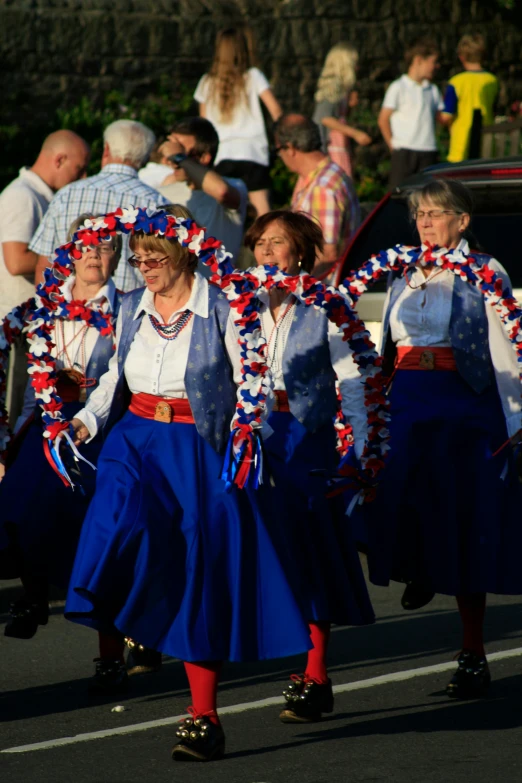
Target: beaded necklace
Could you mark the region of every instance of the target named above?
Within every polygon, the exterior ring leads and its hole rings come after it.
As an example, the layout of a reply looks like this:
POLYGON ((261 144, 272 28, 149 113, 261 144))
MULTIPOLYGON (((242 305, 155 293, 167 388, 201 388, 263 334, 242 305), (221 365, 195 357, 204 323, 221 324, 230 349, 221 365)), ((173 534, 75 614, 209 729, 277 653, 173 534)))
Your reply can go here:
MULTIPOLYGON (((271 372, 277 371, 279 368, 278 356, 277 354, 280 330, 287 315, 294 305, 293 299, 285 308, 282 314, 279 315, 274 324, 267 340, 267 355, 269 359, 269 368, 271 372), (275 338, 272 349, 270 351, 272 340, 275 333, 275 338)), ((263 333, 265 330, 263 326, 263 333)))
POLYGON ((154 315, 149 314, 149 319, 152 326, 159 336, 166 340, 175 340, 181 332, 188 324, 194 314, 189 310, 185 310, 172 324, 162 324, 156 319, 154 315))

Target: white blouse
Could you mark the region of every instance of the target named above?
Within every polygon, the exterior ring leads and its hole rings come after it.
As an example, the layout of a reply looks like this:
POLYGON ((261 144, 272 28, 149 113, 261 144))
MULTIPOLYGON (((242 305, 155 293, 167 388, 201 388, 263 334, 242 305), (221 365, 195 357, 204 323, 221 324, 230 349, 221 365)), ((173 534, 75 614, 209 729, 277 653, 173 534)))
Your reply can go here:
MULTIPOLYGON (((452 271, 434 269, 426 279, 421 270, 415 269, 410 278, 411 287, 407 286, 398 298, 391 311, 389 321, 392 340, 399 346, 451 347, 449 328, 452 308, 453 288, 455 276, 452 271), (415 287, 425 282, 425 289, 415 287)), ((522 426, 522 405, 521 394, 522 390, 516 353, 494 308, 486 304, 486 313, 488 324, 488 335, 491 357, 509 436, 515 434, 522 426)), ((487 264, 510 286, 509 278, 504 268, 496 259, 490 259, 487 264)), ((456 249, 469 254, 469 244, 463 239, 456 249)), ((388 308, 391 288, 389 289, 384 308, 385 314, 388 308)), ((387 338, 383 333, 383 341, 387 338)))
MULTIPOLYGON (((85 328, 84 322, 57 319, 52 334, 52 339, 54 346, 51 350, 51 356, 56 359, 56 366, 57 370, 67 367, 76 369, 83 373, 88 365, 99 335, 98 329, 91 327, 85 328)), ((99 305, 103 313, 112 312, 115 304, 116 288, 113 280, 109 279, 107 283, 100 288, 94 297, 87 301, 87 306, 99 305)), ((36 402, 34 391, 29 377, 26 387, 22 412, 16 422, 14 433, 17 433, 34 410, 36 402)), ((66 302, 72 301, 75 276, 70 276, 65 282, 62 288, 62 292, 66 302)))
MULTIPOLYGON (((342 397, 342 410, 353 429, 357 457, 362 453, 367 431, 367 420, 364 403, 364 388, 361 376, 353 359, 352 352, 334 323, 328 320, 328 337, 331 362, 339 380, 342 397)), ((259 296, 262 331, 268 343, 268 363, 273 380, 275 391, 285 391, 283 372, 283 357, 294 315, 296 298, 290 293, 280 307, 278 320, 275 324, 269 305, 269 294, 263 291, 259 296)))
MULTIPOLYGON (((152 315, 162 323, 162 318, 154 307, 154 293, 145 288, 134 318, 138 318, 141 313, 145 313, 125 361, 124 372, 131 393, 146 393, 160 397, 173 398, 183 398, 187 397, 184 380, 188 363, 193 324, 193 317, 173 341, 160 336, 153 327, 148 316, 152 315)), ((98 387, 90 396, 85 408, 76 416, 86 425, 92 438, 107 419, 119 375, 117 349, 109 364, 108 371, 102 376, 98 387)), ((208 296, 208 281, 196 272, 190 297, 186 304, 171 315, 169 323, 174 322, 186 309, 206 319, 209 315, 208 296)), ((225 346, 232 364, 234 381, 239 384, 241 380, 241 359, 237 332, 231 311, 228 319, 225 338, 225 346)), ((118 346, 121 338, 122 322, 120 314, 116 330, 116 341, 118 346)))
POLYGON ((450 270, 433 269, 427 278, 420 269, 416 268, 408 279, 409 283, 396 301, 390 313, 390 327, 392 340, 399 346, 451 347, 449 332, 452 304, 453 287, 455 276, 450 270))

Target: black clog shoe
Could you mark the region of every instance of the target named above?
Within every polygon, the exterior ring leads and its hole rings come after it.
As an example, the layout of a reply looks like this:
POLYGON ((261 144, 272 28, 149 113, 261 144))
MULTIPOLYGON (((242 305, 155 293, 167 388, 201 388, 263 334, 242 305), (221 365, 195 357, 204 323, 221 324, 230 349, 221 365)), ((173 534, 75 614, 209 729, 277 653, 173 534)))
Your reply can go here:
POLYGON ((307 723, 319 721, 324 713, 332 713, 334 706, 334 699, 331 680, 324 684, 320 684, 304 676, 292 675, 291 682, 283 692, 287 703, 279 716, 280 720, 285 723, 307 723))
POLYGON ((491 681, 491 677, 487 660, 484 656, 480 656, 468 650, 463 650, 458 657, 458 667, 447 686, 446 687, 446 693, 452 698, 467 699, 482 698, 486 693, 491 681))
POLYGON ((129 686, 129 680, 125 665, 121 660, 117 660, 105 658, 96 658, 94 661, 96 665, 95 673, 89 683, 88 687, 89 695, 93 696, 102 695, 100 696, 121 693, 127 691, 129 686))
POLYGON ((414 610, 422 608, 431 602, 435 596, 434 592, 421 586, 421 585, 413 581, 407 583, 401 599, 401 604, 404 609, 409 610, 414 610))
POLYGON ((125 637, 125 643, 129 649, 129 653, 127 657, 127 672, 129 676, 158 672, 161 668, 162 664, 162 653, 146 647, 138 643, 129 637, 125 637))
POLYGON ((36 633, 39 625, 47 625, 49 617, 49 609, 47 601, 33 603, 24 598, 22 598, 17 601, 10 604, 9 613, 9 618, 4 630, 4 635, 8 637, 23 639, 31 639, 36 633))
POLYGON ((220 724, 216 725, 206 716, 197 714, 189 707, 190 717, 183 719, 176 733, 178 740, 172 750, 172 760, 177 761, 184 761, 207 762, 221 759, 225 752, 225 735, 220 724))

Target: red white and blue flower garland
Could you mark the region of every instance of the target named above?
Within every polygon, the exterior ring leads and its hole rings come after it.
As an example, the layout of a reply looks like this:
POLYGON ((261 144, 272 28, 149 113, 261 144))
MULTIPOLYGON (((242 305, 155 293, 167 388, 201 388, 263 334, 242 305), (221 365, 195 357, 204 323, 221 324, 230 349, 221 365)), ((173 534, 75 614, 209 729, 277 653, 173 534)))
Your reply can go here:
MULTIPOLYGON (((337 449, 341 459, 340 472, 367 488, 374 486, 376 477, 384 465, 385 455, 389 448, 388 411, 388 402, 384 392, 384 381, 381 368, 382 360, 377 354, 364 324, 354 311, 349 300, 334 288, 326 286, 310 275, 290 276, 276 267, 264 266, 242 272, 237 271, 221 276, 220 285, 233 306, 238 299, 245 308, 252 308, 251 321, 255 322, 254 346, 262 345, 262 352, 258 359, 263 362, 262 371, 267 373, 266 352, 266 342, 262 334, 257 297, 260 291, 275 288, 283 289, 297 297, 306 305, 318 309, 339 328, 353 353, 353 358, 364 381, 365 404, 367 408, 368 430, 366 445, 360 460, 361 468, 357 470, 350 459, 354 444, 352 428, 345 418, 341 408, 341 395, 338 381, 336 385, 338 408, 334 423, 337 440, 337 449)), ((369 499, 372 493, 367 493, 364 499, 369 499)), ((257 364, 254 370, 259 371, 257 364)))
MULTIPOLYGON (((364 379, 365 401, 368 411, 368 439, 361 460, 362 470, 358 473, 363 485, 373 485, 378 472, 383 466, 389 440, 387 403, 384 393, 381 363, 363 323, 354 312, 348 300, 333 288, 328 288, 309 275, 291 277, 277 269, 263 267, 245 272, 234 271, 229 260, 231 256, 217 239, 205 238, 205 232, 192 221, 170 215, 161 210, 150 215, 146 209, 122 208, 102 217, 86 220, 71 241, 57 250, 53 266, 46 271, 44 283, 37 288, 36 309, 30 313, 28 330, 31 358, 30 374, 43 412, 44 436, 52 442, 68 425, 61 412, 62 403, 56 391, 56 370, 51 354, 51 331, 56 316, 84 320, 105 334, 114 329, 111 318, 99 312, 82 309, 82 303, 65 303, 61 290, 64 280, 72 273, 74 261, 81 257, 81 247, 101 243, 118 233, 133 234, 139 232, 176 239, 213 271, 212 281, 220 286, 229 300, 240 335, 242 376, 223 475, 227 482, 243 486, 249 482, 257 487, 262 473, 260 431, 271 383, 266 356, 266 341, 262 334, 257 294, 263 288, 281 287, 300 297, 305 304, 319 309, 339 327, 353 352, 353 357, 364 379)), ((352 427, 345 421, 340 404, 340 393, 337 385, 339 407, 335 422, 338 450, 346 462, 353 448, 352 427)), ((356 473, 355 468, 347 468, 347 473, 356 473)))
MULTIPOLYGON (((478 261, 472 252, 468 253, 458 249, 446 249, 426 244, 419 247, 414 247, 399 245, 374 255, 356 271, 351 273, 338 288, 345 293, 356 303, 362 294, 378 280, 390 272, 407 269, 419 264, 423 266, 435 266, 452 272, 461 279, 477 286, 481 291, 487 303, 495 309, 517 355, 517 362, 522 365, 522 312, 509 287, 505 286, 501 276, 489 264, 478 261)), ((520 375, 522 383, 522 366, 520 375)))

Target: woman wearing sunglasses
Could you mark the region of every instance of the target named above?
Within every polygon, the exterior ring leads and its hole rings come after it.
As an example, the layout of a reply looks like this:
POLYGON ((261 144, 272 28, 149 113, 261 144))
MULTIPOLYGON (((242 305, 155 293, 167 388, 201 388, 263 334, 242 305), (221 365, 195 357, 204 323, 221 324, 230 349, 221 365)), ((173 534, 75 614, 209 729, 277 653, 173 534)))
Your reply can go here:
POLYGON ((255 493, 248 489, 228 491, 220 475, 236 404, 236 390, 242 376, 238 337, 226 297, 197 271, 197 257, 175 239, 138 232, 129 239, 133 255, 128 261, 142 272, 145 287, 125 295, 117 328, 117 352, 87 405, 72 422, 79 444, 96 435, 104 425, 107 436, 99 461, 96 491, 79 545, 66 607, 68 618, 95 627, 115 626, 122 632, 148 646, 184 661, 193 701, 172 752, 174 759, 211 760, 222 757, 226 742, 216 709, 217 687, 223 660, 254 660, 286 656, 309 648, 309 632, 294 594, 293 572, 279 522, 265 505, 268 481, 255 493))
MULTIPOLYGON (((456 596, 464 635, 457 669, 446 688, 450 697, 464 698, 481 696, 489 686, 490 676, 482 634, 487 592, 516 595, 522 592, 522 574, 519 563, 522 539, 518 482, 511 448, 496 451, 521 428, 521 389, 517 357, 495 309, 486 302, 480 289, 450 271, 429 263, 425 247, 416 264, 391 277, 383 318, 383 352, 390 376, 391 426, 391 454, 375 501, 366 506, 370 579, 376 585, 388 585, 390 579, 407 582, 402 601, 404 608, 415 609, 427 604, 436 593, 456 596)), ((436 179, 410 195, 409 204, 422 243, 473 256, 475 262, 501 275, 506 290, 511 291, 510 281, 501 265, 489 256, 471 250, 465 237, 471 218, 471 194, 461 182, 436 179)))

